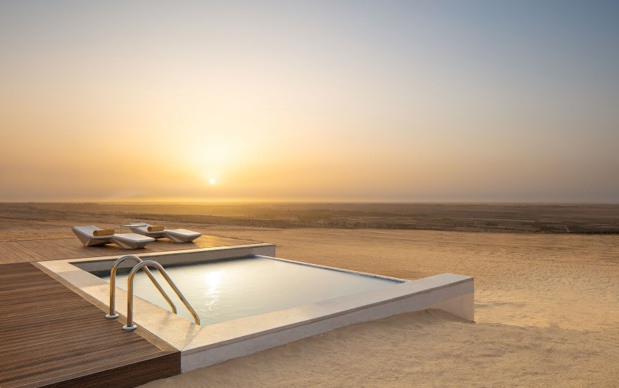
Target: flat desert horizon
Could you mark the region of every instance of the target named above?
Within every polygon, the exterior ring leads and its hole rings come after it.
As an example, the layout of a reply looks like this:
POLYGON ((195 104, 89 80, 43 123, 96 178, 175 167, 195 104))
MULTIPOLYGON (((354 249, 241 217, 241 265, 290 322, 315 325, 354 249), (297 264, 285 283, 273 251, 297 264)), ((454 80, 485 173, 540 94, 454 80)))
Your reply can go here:
POLYGON ((415 279, 447 272, 475 277, 475 323, 435 310, 406 314, 344 328, 206 368, 146 384, 150 387, 260 386, 615 386, 619 378, 619 348, 619 282, 619 205, 433 204, 226 204, 206 205, 58 203, 0 203, 0 263, 13 262, 10 244, 27 240, 72 239, 79 246, 69 227, 88 224, 115 228, 130 221, 146 221, 196 230, 208 236, 242 242, 265 242, 277 244, 277 257, 407 279, 415 279))

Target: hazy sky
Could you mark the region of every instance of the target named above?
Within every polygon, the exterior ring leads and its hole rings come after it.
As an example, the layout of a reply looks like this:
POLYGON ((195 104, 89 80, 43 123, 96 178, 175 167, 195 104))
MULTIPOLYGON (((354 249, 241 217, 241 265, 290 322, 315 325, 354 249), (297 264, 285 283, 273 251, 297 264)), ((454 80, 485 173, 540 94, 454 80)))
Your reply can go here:
POLYGON ((457 1, 343 1, 54 1, 4 0, 0 2, 0 201, 170 199, 457 201, 619 202, 619 1, 517 0, 457 1))

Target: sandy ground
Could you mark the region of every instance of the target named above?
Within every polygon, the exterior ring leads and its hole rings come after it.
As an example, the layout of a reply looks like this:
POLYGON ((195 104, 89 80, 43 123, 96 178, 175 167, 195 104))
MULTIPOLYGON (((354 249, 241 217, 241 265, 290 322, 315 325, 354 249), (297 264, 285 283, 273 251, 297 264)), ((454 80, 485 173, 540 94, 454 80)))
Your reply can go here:
POLYGON ((469 323, 441 311, 429 311, 402 315, 349 327, 172 378, 151 383, 147 387, 317 386, 618 386, 619 376, 619 236, 596 236, 470 233, 419 231, 293 229, 267 229, 216 226, 203 232, 221 236, 276 243, 281 257, 411 279, 447 272, 475 276, 476 323, 469 323))
MULTIPOLYGON (((381 386, 574 386, 617 387, 619 383, 619 235, 528 234, 450 232, 412 230, 342 229, 281 229, 245 226, 210 225, 185 221, 170 226, 198 230, 208 235, 276 244, 279 257, 409 279, 413 279, 448 272, 475 277, 476 323, 471 323, 439 311, 412 313, 339 329, 328 333, 175 377, 150 383, 148 387, 200 387, 381 386)), ((65 238, 74 238, 68 226, 93 223, 105 227, 136 220, 136 215, 116 211, 83 213, 49 209, 0 206, 0 241, 65 238)))

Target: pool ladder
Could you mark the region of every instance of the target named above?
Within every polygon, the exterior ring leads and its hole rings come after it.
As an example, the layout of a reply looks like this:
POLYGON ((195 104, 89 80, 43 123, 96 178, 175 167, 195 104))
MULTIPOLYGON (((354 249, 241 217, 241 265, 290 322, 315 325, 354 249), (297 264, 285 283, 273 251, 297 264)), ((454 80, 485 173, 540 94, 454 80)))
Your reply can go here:
POLYGON ((117 259, 110 271, 110 296, 109 313, 105 317, 111 319, 118 318, 118 314, 115 313, 115 293, 116 273, 119 265, 125 261, 130 260, 138 262, 131 270, 128 277, 127 298, 127 322, 123 329, 126 330, 135 330, 137 327, 133 322, 133 281, 136 274, 139 270, 143 268, 150 280, 171 307, 173 313, 178 313, 175 305, 156 279, 148 267, 155 267, 167 282, 192 315, 196 324, 200 325, 200 318, 181 292, 171 279, 163 267, 158 262, 149 260, 144 261, 136 255, 127 255, 117 259))

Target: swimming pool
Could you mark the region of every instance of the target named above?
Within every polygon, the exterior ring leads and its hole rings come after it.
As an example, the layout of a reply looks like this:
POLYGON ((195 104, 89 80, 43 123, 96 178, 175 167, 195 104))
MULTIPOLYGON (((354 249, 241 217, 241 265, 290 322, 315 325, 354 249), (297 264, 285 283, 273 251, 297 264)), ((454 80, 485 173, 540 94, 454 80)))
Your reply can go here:
MULTIPOLYGON (((242 305, 253 307, 256 299, 277 299, 281 296, 302 290, 302 295, 294 295, 295 306, 279 305, 273 312, 249 312, 244 316, 201 326, 140 297, 134 297, 134 323, 138 326, 135 332, 163 349, 175 349, 180 351, 181 372, 186 372, 281 345, 357 323, 379 319, 402 313, 437 308, 454 314, 470 321, 474 320, 474 291, 473 278, 454 274, 441 274, 417 280, 401 280, 334 268, 328 268, 276 258, 274 244, 253 244, 241 246, 199 249, 145 254, 140 256, 142 260, 154 260, 169 269, 187 264, 212 265, 219 262, 247 267, 245 260, 268 263, 284 263, 298 267, 306 267, 317 270, 324 277, 299 288, 299 282, 305 275, 279 275, 267 281, 269 288, 273 283, 285 286, 270 296, 236 296, 243 301, 242 305), (352 280, 371 279, 373 289, 363 290, 356 285, 345 289, 342 294, 323 295, 318 301, 300 300, 342 282, 328 279, 336 274, 344 274, 352 280)), ((120 256, 116 256, 37 262, 35 265, 101 309, 101 320, 109 310, 110 283, 92 273, 109 270, 120 256)), ((201 275, 205 287, 197 292, 210 295, 205 304, 211 318, 214 305, 221 303, 221 299, 213 299, 229 275, 201 275)), ((119 315, 118 331, 127 320, 127 292, 120 287, 126 287, 126 282, 119 280, 116 284, 116 311, 119 315)), ((232 276, 243 280, 238 287, 244 287, 260 276, 251 276, 263 270, 253 269, 243 276, 232 276)), ((202 282, 197 280, 181 280, 173 273, 172 278, 183 293, 189 293, 186 285, 202 282)), ((136 263, 124 262, 119 268, 132 268, 136 263)), ((280 273, 267 267, 266 276, 280 273)), ((183 304, 176 303, 180 311, 183 304)))
MULTIPOLYGON (((186 265, 164 266, 167 272, 199 315, 202 327, 218 323, 314 303, 347 295, 392 287, 404 281, 317 266, 312 266, 290 261, 262 256, 249 257, 211 262, 200 262, 186 265)), ((139 271, 134 278, 134 291, 136 295, 171 312, 168 304, 149 279, 144 271, 139 271)), ((152 272, 178 308, 178 314, 193 322, 191 315, 157 271, 152 272)), ((116 275, 116 286, 126 290, 128 273, 116 275)), ((109 271, 94 273, 109 282, 109 271)))

